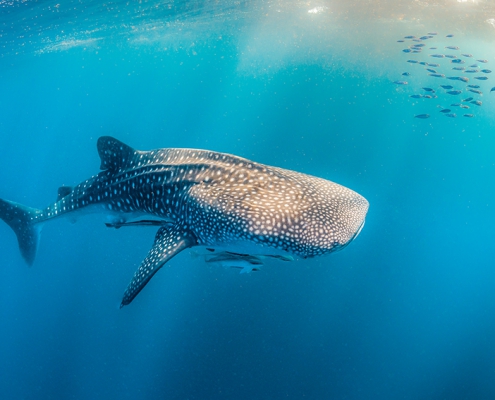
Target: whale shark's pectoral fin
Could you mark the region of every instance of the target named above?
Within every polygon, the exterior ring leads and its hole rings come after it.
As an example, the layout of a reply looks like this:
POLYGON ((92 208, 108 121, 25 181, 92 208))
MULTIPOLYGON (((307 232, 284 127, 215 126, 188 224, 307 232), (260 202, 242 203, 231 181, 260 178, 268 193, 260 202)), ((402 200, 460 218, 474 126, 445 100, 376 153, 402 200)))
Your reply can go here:
POLYGON ((168 261, 183 250, 197 244, 197 240, 193 233, 188 230, 187 226, 177 224, 172 226, 164 226, 157 231, 154 243, 147 256, 143 261, 133 277, 124 294, 121 304, 121 308, 126 305, 130 304, 131 302, 144 287, 157 271, 168 261))

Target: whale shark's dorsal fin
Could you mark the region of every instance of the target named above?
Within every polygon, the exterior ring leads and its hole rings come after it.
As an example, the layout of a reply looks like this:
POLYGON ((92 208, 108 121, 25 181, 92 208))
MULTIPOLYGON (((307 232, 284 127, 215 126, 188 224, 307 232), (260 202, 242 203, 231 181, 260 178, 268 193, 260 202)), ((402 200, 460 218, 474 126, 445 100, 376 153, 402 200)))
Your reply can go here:
POLYGON ((117 171, 127 166, 133 158, 137 152, 135 149, 112 137, 108 136, 103 136, 98 139, 97 146, 98 151, 101 161, 100 169, 102 170, 117 171))
POLYGON ((189 231, 188 227, 180 223, 170 226, 165 226, 159 229, 155 237, 154 243, 147 256, 142 262, 138 269, 135 273, 124 294, 120 307, 127 305, 131 302, 144 287, 158 270, 168 261, 183 250, 196 245, 197 240, 193 233, 189 231))
POLYGON ((73 188, 68 186, 63 186, 59 187, 57 195, 57 201, 59 201, 63 198, 67 196, 72 192, 73 188))

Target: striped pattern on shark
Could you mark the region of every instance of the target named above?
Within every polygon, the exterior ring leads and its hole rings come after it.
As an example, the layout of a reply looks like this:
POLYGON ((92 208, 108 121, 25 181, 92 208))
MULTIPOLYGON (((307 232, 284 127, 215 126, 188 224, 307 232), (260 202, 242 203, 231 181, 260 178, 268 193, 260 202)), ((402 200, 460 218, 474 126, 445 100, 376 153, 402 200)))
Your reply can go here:
POLYGON ((22 257, 30 266, 34 262, 42 224, 54 218, 77 212, 100 211, 112 217, 107 226, 118 228, 122 226, 145 225, 159 226, 152 248, 137 270, 124 294, 121 307, 130 303, 159 269, 173 257, 185 249, 196 246, 206 246, 209 251, 227 250, 210 259, 229 263, 233 266, 257 268, 261 262, 262 255, 288 260, 290 256, 306 258, 327 254, 343 248, 361 232, 369 205, 365 198, 353 191, 330 181, 285 169, 264 165, 233 155, 203 150, 166 148, 149 151, 139 151, 111 137, 100 137, 97 146, 101 161, 101 172, 73 188, 61 187, 56 202, 41 210, 0 199, 0 217, 16 232, 22 257))

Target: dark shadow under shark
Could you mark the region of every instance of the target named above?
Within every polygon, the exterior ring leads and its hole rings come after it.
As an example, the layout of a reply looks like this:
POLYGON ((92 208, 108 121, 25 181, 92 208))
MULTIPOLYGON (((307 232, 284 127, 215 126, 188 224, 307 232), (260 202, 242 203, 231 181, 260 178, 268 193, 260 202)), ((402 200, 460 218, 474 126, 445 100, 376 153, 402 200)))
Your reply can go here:
POLYGON ((106 225, 117 229, 123 226, 146 225, 159 227, 152 248, 137 270, 124 294, 121 307, 130 303, 159 269, 182 250, 196 246, 204 246, 213 254, 206 258, 206 262, 217 262, 241 268, 257 269, 263 257, 277 258, 284 261, 292 259, 291 255, 306 258, 330 253, 343 248, 358 235, 363 226, 369 205, 367 200, 355 192, 338 184, 305 174, 257 163, 240 157, 211 151, 187 149, 160 149, 149 151, 138 151, 111 137, 100 137, 97 146, 101 161, 101 172, 73 188, 63 187, 59 189, 57 201, 42 210, 0 199, 0 216, 16 233, 22 256, 29 265, 33 264, 38 246, 40 230, 45 221, 68 214, 100 211, 111 215, 111 221, 106 225))

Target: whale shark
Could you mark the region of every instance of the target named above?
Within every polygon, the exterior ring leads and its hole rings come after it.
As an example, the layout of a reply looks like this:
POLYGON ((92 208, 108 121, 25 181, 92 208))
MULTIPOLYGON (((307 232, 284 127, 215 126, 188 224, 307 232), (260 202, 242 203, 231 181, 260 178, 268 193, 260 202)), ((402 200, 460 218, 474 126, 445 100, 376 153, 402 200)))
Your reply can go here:
POLYGON ((57 201, 43 209, 32 208, 12 201, 0 199, 0 218, 8 224, 16 234, 21 254, 28 265, 32 265, 36 256, 41 228, 44 223, 55 218, 99 211, 107 216, 107 226, 115 228, 138 226, 150 226, 158 228, 152 247, 138 268, 123 295, 121 307, 129 304, 163 265, 185 249, 195 247, 205 249, 205 261, 240 268, 242 272, 257 271, 267 258, 285 261, 315 257, 341 250, 357 237, 363 227, 369 204, 365 198, 348 188, 324 179, 286 169, 266 165, 233 155, 206 150, 167 148, 145 151, 137 150, 112 137, 106 136, 98 138, 97 147, 101 161, 101 172, 74 187, 61 186, 58 191, 57 201))

